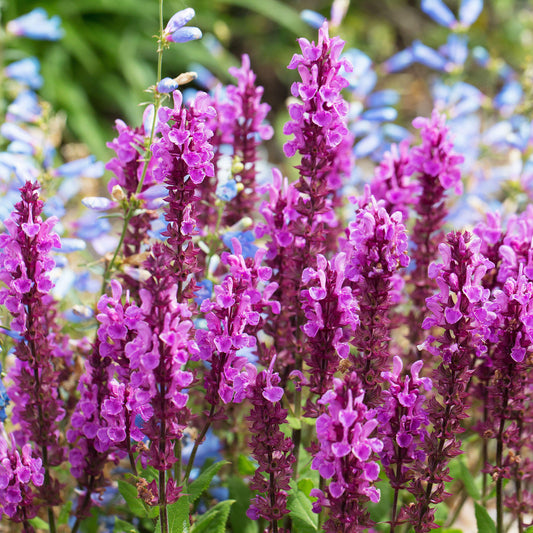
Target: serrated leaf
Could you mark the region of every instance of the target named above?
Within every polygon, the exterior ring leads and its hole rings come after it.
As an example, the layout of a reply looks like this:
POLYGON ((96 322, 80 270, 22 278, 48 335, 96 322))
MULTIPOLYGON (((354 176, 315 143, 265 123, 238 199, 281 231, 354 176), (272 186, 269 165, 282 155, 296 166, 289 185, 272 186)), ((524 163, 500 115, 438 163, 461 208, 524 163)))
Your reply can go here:
POLYGON ((294 488, 290 490, 287 503, 287 507, 290 511, 290 517, 294 526, 294 530, 300 533, 312 533, 318 531, 318 524, 317 515, 312 510, 312 506, 311 502, 302 491, 294 488))
POLYGON ((136 516, 141 518, 146 517, 147 513, 143 502, 139 499, 137 490, 137 488, 122 480, 118 480, 118 485, 119 491, 122 496, 126 502, 130 511, 136 516))
MULTIPOLYGON (((167 516, 169 533, 191 533, 189 511, 189 501, 187 495, 182 495, 177 502, 167 506, 167 516)), ((161 533, 160 521, 158 517, 154 533, 161 533)))
POLYGON ((496 526, 493 520, 488 513, 486 509, 477 503, 475 503, 475 514, 478 531, 478 533, 496 533, 496 526))
POLYGON ((114 533, 138 533, 138 530, 131 524, 125 521, 118 518, 115 518, 114 529, 114 533))
POLYGON ((205 531, 221 533, 225 533, 225 528, 231 508, 235 500, 226 500, 219 503, 204 514, 200 516, 192 528, 192 533, 201 533, 205 531))
POLYGON ((481 493, 477 485, 475 480, 465 462, 463 457, 458 457, 450 463, 450 475, 455 479, 460 480, 463 484, 469 496, 475 501, 481 500, 481 493))
POLYGON ((39 517, 35 517, 27 521, 31 524, 31 525, 37 529, 42 529, 49 530, 49 524, 45 521, 39 517))
POLYGON ((228 464, 228 461, 221 461, 216 463, 215 463, 202 472, 200 474, 189 486, 185 488, 185 491, 188 495, 190 503, 194 503, 199 497, 209 486, 213 478, 218 472, 223 465, 228 464))
POLYGON ((249 487, 240 476, 233 476, 228 479, 227 484, 230 498, 235 500, 235 502, 231 508, 229 519, 232 531, 243 533, 257 533, 257 527, 256 523, 247 517, 246 512, 249 506, 252 495, 249 487))
POLYGON ((67 524, 72 506, 73 502, 69 500, 63 506, 58 517, 57 521, 57 525, 60 525, 67 524))

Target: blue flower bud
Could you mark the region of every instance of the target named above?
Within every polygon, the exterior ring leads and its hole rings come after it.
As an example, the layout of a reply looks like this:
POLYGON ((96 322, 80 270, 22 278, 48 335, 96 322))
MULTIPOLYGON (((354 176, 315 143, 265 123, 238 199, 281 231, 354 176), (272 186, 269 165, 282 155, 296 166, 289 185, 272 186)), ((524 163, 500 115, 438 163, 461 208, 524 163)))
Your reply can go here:
POLYGON ((309 9, 304 9, 300 14, 300 18, 305 22, 312 27, 317 29, 321 28, 324 23, 327 19, 321 14, 316 12, 309 9))
POLYGON ((478 18, 483 8, 483 0, 462 0, 461 5, 459 11, 459 20, 463 26, 468 27, 472 25, 478 18))
POLYGON ((414 61, 412 50, 408 48, 404 50, 397 53, 388 59, 383 65, 384 70, 389 73, 392 73, 400 71, 406 68, 411 65, 414 61))
POLYGON ((183 43, 188 42, 193 40, 197 40, 202 38, 202 33, 200 29, 196 27, 190 27, 186 27, 180 28, 175 31, 166 38, 167 41, 177 43, 183 43))
POLYGON ((180 28, 184 26, 195 16, 195 12, 193 8, 186 8, 174 14, 169 21, 166 26, 164 32, 166 34, 171 34, 180 28))
POLYGON ((422 0, 421 5, 421 9, 429 16, 440 25, 451 28, 456 24, 456 19, 452 12, 446 5, 442 0, 422 0))
POLYGON ((380 122, 385 122, 394 121, 397 117, 397 110, 391 107, 381 107, 377 108, 369 109, 362 114, 362 118, 369 121, 380 122))
POLYGON ((412 43, 412 51, 414 60, 433 69, 443 71, 447 70, 448 63, 444 57, 436 51, 421 42, 417 40, 412 43))
POLYGON ((60 28, 61 20, 58 16, 54 16, 49 19, 46 11, 41 8, 36 8, 29 13, 8 22, 6 28, 7 32, 13 35, 26 37, 31 39, 40 40, 47 40, 54 41, 60 39, 63 35, 63 30, 60 28))
POLYGON ((43 82, 43 77, 39 74, 40 64, 37 58, 33 57, 29 57, 10 64, 4 70, 6 76, 17 81, 25 84, 33 89, 37 89, 41 87, 43 82))
POLYGON ((237 196, 238 193, 236 180, 231 179, 226 182, 222 184, 218 184, 216 191, 216 196, 222 200, 226 202, 230 201, 237 196))
POLYGON ((178 83, 173 79, 168 77, 164 77, 157 85, 157 92, 165 94, 171 93, 179 87, 178 83))

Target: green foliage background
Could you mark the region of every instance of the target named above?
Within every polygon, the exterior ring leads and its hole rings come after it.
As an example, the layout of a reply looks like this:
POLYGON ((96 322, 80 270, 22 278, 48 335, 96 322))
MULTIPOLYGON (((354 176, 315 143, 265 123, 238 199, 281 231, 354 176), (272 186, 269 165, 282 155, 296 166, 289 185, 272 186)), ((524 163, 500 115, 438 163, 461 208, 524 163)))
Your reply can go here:
MULTIPOLYGON (((65 110, 71 139, 83 141, 102 160, 110 157, 104 143, 113 137, 112 125, 117 117, 135 125, 139 123, 143 108, 138 104, 151 98, 143 91, 155 81, 156 49, 155 33, 158 27, 158 0, 3 0, 2 13, 4 20, 10 20, 40 6, 62 18, 65 36, 61 41, 52 43, 18 39, 19 54, 29 53, 40 58, 45 84, 40 94, 57 110, 65 110)), ((197 11, 192 23, 202 29, 205 37, 201 41, 172 46, 164 55, 163 76, 175 76, 190 69, 192 63, 201 63, 223 82, 229 82, 228 66, 238 63, 242 52, 249 53, 260 84, 265 87, 265 100, 273 106, 271 121, 275 123, 277 114, 282 111, 294 74, 285 68, 297 47, 296 39, 301 36, 313 39, 317 32, 301 21, 299 14, 304 8, 316 10, 328 16, 331 0, 164 0, 165 23, 176 11, 191 6, 197 11), (221 46, 210 45, 217 38, 221 46)), ((428 45, 437 47, 444 43, 446 32, 420 11, 420 0, 352 0, 347 16, 339 33, 347 42, 347 46, 360 48, 378 63, 418 38, 428 45)), ((520 72, 530 63, 533 44, 533 11, 528 0, 486 0, 483 13, 470 32, 472 41, 486 47, 497 56, 503 57, 520 72)), ((414 66, 400 80, 401 90, 409 96, 426 88, 427 68, 414 66)), ((476 80, 480 89, 493 80, 476 80)), ((456 9, 459 1, 449 1, 450 8, 456 9)), ((20 58, 15 55, 5 54, 8 61, 20 58)), ((428 109, 415 109, 426 114, 428 109)))

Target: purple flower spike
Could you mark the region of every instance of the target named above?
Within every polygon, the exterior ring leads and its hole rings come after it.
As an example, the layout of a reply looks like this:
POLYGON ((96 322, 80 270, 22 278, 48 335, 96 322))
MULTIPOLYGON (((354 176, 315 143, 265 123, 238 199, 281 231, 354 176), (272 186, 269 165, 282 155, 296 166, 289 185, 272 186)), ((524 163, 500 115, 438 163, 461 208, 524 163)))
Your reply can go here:
POLYGON ((252 410, 247 418, 252 436, 250 443, 253 457, 257 460, 259 465, 250 483, 250 488, 261 493, 254 497, 246 514, 250 519, 255 520, 262 518, 269 521, 273 529, 281 533, 285 533, 284 529, 277 527, 277 522, 289 512, 287 508, 287 495, 292 474, 292 466, 296 458, 292 455, 293 444, 290 438, 285 437, 279 426, 287 422, 287 410, 283 409, 279 401, 283 392, 283 388, 275 386, 281 381, 277 373, 271 373, 276 359, 274 354, 268 369, 261 372, 254 381, 249 384, 247 395, 252 405, 252 410))
POLYGON ((347 255, 347 261, 345 273, 359 306, 359 324, 354 333, 352 344, 358 348, 357 354, 350 353, 349 357, 354 369, 360 373, 366 393, 365 402, 373 407, 379 403, 381 372, 387 368, 389 359, 390 319, 388 315, 393 303, 398 300, 398 291, 402 285, 399 270, 408 266, 409 260, 407 253, 408 242, 405 227, 402 223, 402 214, 398 211, 391 215, 370 195, 368 185, 365 190, 366 196, 361 199, 362 207, 356 212, 355 221, 350 224, 347 230, 348 237, 344 250, 347 255))
POLYGON ((428 459, 424 470, 411 484, 408 490, 415 495, 416 505, 407 508, 408 519, 418 533, 428 533, 434 526, 434 510, 431 506, 445 499, 444 482, 448 480, 448 462, 461 453, 461 442, 457 436, 464 431, 462 420, 467 417, 466 404, 468 385, 473 374, 474 362, 484 355, 487 349, 485 341, 489 335, 491 317, 487 310, 487 302, 491 291, 482 287, 485 274, 495 266, 480 253, 481 241, 467 232, 448 233, 445 242, 439 246, 443 263, 431 263, 428 276, 436 279, 437 293, 427 299, 427 306, 431 313, 424 321, 423 328, 437 327, 441 333, 437 336, 430 335, 421 346, 443 361, 434 372, 433 379, 438 395, 432 398, 429 404, 429 416, 433 429, 422 447, 428 459))
POLYGON ((375 454, 382 450, 384 444, 377 438, 371 437, 378 423, 375 419, 375 412, 368 409, 363 402, 364 392, 356 373, 350 373, 342 380, 334 378, 334 388, 326 393, 319 402, 327 407, 327 411, 319 416, 316 421, 316 428, 320 449, 313 458, 312 468, 318 471, 323 478, 331 480, 325 491, 314 490, 313 495, 320 498, 313 510, 319 513, 322 506, 329 507, 329 519, 324 525, 324 531, 332 533, 338 531, 359 531, 372 525, 366 507, 367 501, 378 502, 380 498, 380 491, 373 486, 379 475, 379 466, 374 460, 375 454))
POLYGON ((45 10, 41 8, 36 8, 29 13, 18 18, 8 22, 6 28, 7 32, 17 36, 22 36, 38 40, 47 40, 54 41, 60 39, 63 35, 63 30, 60 28, 61 20, 58 16, 54 16, 49 19, 45 10))
MULTIPOLYGON (((10 328, 21 336, 15 342, 15 363, 9 374, 14 384, 9 390, 9 395, 13 403, 12 422, 19 425, 17 441, 22 444, 31 441, 42 456, 47 458, 44 469, 61 464, 65 451, 60 442, 59 422, 65 417, 64 406, 58 392, 62 381, 70 375, 71 356, 66 347, 67 339, 60 334, 55 303, 50 295, 53 284, 49 275, 55 264, 50 254, 53 248, 60 248, 60 238, 52 231, 56 218, 42 219, 43 202, 39 200, 38 185, 28 182, 20 189, 21 201, 17 203, 11 217, 4 222, 7 233, 0 235, 0 280, 5 285, 0 291, 0 301, 13 316, 10 328)), ((60 502, 59 483, 47 474, 47 483, 43 486, 41 496, 46 504, 55 505, 60 502)))
POLYGON ((29 444, 25 444, 19 452, 12 435, 10 444, 0 435, 0 518, 4 515, 14 522, 27 524, 28 520, 34 518, 37 514, 39 506, 34 500, 37 496, 35 488, 43 486, 45 473, 41 458, 37 458, 29 444))
POLYGON ((453 145, 449 138, 449 129, 445 123, 445 117, 434 110, 430 119, 419 117, 413 121, 414 127, 421 130, 422 145, 411 148, 410 161, 405 170, 406 175, 416 173, 420 194, 415 206, 417 218, 412 234, 415 247, 412 256, 416 265, 411 277, 414 287, 411 297, 415 308, 411 317, 411 340, 413 347, 419 343, 420 324, 425 316, 425 299, 431 295, 434 285, 427 277, 429 264, 436 258, 438 245, 444 239, 441 231, 447 212, 445 196, 447 190, 452 189, 457 194, 461 194, 462 190, 461 176, 459 166, 464 160, 463 156, 456 154, 453 149, 453 145))
MULTIPOLYGON (((305 288, 301 293, 302 309, 308 322, 301 328, 307 334, 306 361, 310 370, 309 385, 312 393, 322 396, 331 387, 333 375, 337 371, 340 360, 348 357, 350 352, 349 341, 359 326, 358 305, 350 287, 345 285, 346 253, 339 253, 329 263, 323 255, 317 256, 317 268, 306 268, 301 276, 305 288)), ((306 415, 315 417, 319 415, 315 398, 310 398, 306 405, 306 415)))

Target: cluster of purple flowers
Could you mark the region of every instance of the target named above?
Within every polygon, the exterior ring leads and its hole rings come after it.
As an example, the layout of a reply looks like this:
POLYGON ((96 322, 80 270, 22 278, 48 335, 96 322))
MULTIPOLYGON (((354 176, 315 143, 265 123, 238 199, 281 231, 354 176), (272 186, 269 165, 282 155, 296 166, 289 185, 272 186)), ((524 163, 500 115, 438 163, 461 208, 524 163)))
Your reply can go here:
MULTIPOLYGON (((471 231, 444 232, 452 195, 462 195, 461 166, 466 158, 455 150, 449 124, 436 107, 431 116, 413 120, 421 145, 407 139, 389 148, 370 146, 386 126, 364 132, 364 123, 393 121, 394 95, 374 89, 370 63, 360 54, 342 55, 344 41, 329 36, 327 22, 321 22, 317 43, 299 39, 301 54, 295 54, 288 68, 298 71, 284 133, 294 137, 285 144, 285 156, 299 155, 292 184, 277 168, 272 171, 272 183, 257 184, 260 143, 272 137, 268 112, 247 55, 230 72, 238 82, 211 95, 200 91, 189 101, 177 87, 194 76, 163 79, 153 87, 155 107, 147 110, 142 127, 134 129, 117 120, 118 137, 108 145, 116 154, 106 167, 114 176, 108 186, 112 198, 88 197, 82 201, 94 211, 121 208, 124 226, 111 260, 106 256, 102 294, 97 301, 92 339, 84 329, 60 330, 65 320, 53 295, 58 266, 68 270, 68 260, 55 262, 63 241, 52 231, 58 220, 47 215, 38 184, 27 180, 0 237, 0 303, 12 317, 1 328, 8 334, 6 364, 9 380, 7 392, 0 381, 0 512, 33 532, 32 518, 46 514, 53 532, 57 509, 72 486, 61 487, 57 468, 68 458, 77 493, 73 531, 102 503, 118 475, 111 467, 132 472, 120 492, 138 499, 138 518, 159 516, 157 528, 163 533, 173 530, 170 513, 196 528, 227 516, 218 504, 199 517, 211 500, 196 501, 223 464, 195 469, 204 441, 224 435, 224 450, 233 463, 219 478, 225 481, 251 461, 248 483, 236 488, 249 494, 241 520, 259 520, 269 533, 285 533, 298 527, 303 508, 319 514, 318 528, 328 532, 364 531, 387 522, 391 531, 412 526, 417 533, 439 527, 435 508, 449 495, 450 465, 465 449, 461 433, 478 434, 470 440, 481 450, 483 464, 474 473, 484 478, 484 499, 494 482, 498 533, 503 532, 505 513, 510 513, 523 532, 533 498, 531 346, 533 342, 533 208, 507 218, 491 213, 471 231), (352 185, 353 154, 381 157, 372 178, 348 208, 342 205, 344 187, 352 185), (392 488, 392 512, 387 517, 370 516, 386 482, 392 488), (348 88, 371 109, 359 112, 355 125, 341 90, 348 88), (349 57, 355 58, 362 78, 355 83, 349 57), (159 107, 166 94, 172 92, 173 107, 159 107)), ((463 65, 466 42, 454 33, 439 53, 418 42, 386 64, 389 71, 416 61, 444 71, 463 65)), ((462 0, 458 18, 440 0, 424 1, 422 9, 453 32, 472 24, 479 14, 479 2, 462 0)), ((201 37, 200 30, 186 25, 195 14, 190 7, 174 15, 159 36, 160 47, 201 37)), ((13 153, 36 142, 15 119, 1 127, 13 153)), ((8 24, 10 34, 32 36, 30 28, 43 14, 39 11, 8 24)), ((456 117, 478 109, 467 98, 447 100, 441 87, 440 102, 454 101, 456 117)), ((11 79, 38 86, 34 65, 31 79, 22 77, 17 64, 6 70, 11 79)), ((57 176, 80 175, 79 164, 44 169, 57 176)), ((40 38, 56 38, 54 18, 40 38)), ((90 175, 93 161, 81 164, 90 175)))

